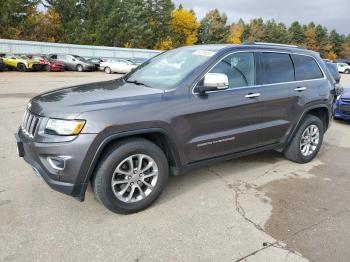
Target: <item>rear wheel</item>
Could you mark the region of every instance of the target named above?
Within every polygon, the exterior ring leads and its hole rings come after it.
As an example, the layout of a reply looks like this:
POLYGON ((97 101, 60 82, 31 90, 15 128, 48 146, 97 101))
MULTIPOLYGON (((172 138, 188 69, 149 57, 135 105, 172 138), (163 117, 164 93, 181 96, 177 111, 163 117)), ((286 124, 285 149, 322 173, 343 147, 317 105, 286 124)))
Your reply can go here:
POLYGON ((26 70, 26 66, 23 64, 21 63, 17 65, 17 67, 18 71, 23 72, 27 71, 26 70))
POLYGON ((45 65, 45 71, 50 72, 51 70, 51 66, 49 65, 45 65))
POLYGON ((145 139, 133 139, 120 142, 109 148, 102 158, 98 165, 93 181, 93 188, 97 199, 106 207, 113 212, 125 214, 137 212, 146 208, 156 200, 164 188, 168 179, 168 165, 167 160, 162 150, 156 145, 145 139))
POLYGON ((286 158, 294 162, 301 163, 305 163, 309 162, 314 159, 318 152, 323 142, 324 128, 322 121, 317 117, 312 115, 308 115, 299 127, 288 147, 285 149, 284 154, 286 158))
POLYGON ((111 68, 109 67, 107 67, 104 69, 105 73, 110 74, 112 73, 111 68))

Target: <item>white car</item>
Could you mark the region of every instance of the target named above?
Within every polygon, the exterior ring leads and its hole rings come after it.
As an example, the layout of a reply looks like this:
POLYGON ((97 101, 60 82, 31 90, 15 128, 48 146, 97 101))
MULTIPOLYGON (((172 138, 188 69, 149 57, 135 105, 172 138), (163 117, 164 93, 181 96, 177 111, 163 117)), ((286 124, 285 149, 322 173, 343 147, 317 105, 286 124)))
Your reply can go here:
POLYGON ((349 65, 346 63, 337 63, 337 67, 340 74, 341 73, 350 74, 350 65, 349 65))
POLYGON ((129 72, 138 66, 133 63, 125 59, 110 59, 100 64, 100 69, 105 71, 108 74, 110 74, 114 72, 117 73, 122 73, 124 74, 129 72))

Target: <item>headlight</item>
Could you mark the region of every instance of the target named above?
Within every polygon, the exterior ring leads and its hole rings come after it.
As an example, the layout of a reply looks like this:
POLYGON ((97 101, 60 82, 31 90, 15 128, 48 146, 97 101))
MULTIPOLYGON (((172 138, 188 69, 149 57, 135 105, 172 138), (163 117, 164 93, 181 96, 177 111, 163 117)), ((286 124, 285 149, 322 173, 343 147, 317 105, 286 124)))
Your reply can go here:
POLYGON ((70 136, 71 135, 78 135, 81 131, 85 125, 85 121, 83 120, 67 120, 53 119, 49 119, 46 125, 45 130, 46 133, 60 135, 70 136))

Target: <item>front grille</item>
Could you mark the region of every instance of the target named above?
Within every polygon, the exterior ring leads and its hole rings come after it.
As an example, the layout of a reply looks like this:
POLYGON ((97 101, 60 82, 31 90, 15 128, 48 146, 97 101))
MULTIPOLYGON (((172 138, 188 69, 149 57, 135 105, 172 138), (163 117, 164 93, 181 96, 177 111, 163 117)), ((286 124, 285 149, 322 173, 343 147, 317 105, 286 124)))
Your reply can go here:
POLYGON ((40 118, 37 116, 33 114, 28 110, 25 113, 21 127, 24 134, 25 134, 28 136, 33 138, 36 131, 37 126, 40 118))
POLYGON ((340 99, 344 102, 350 103, 350 98, 342 98, 340 99))

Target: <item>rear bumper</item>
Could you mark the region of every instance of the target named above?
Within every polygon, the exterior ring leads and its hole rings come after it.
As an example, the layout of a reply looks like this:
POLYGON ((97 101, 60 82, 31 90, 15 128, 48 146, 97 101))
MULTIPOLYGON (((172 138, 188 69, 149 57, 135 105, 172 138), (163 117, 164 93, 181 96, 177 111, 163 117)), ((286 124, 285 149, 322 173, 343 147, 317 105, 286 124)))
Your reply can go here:
POLYGON ((95 136, 91 134, 82 134, 70 142, 54 143, 37 143, 26 137, 20 129, 15 135, 19 156, 23 158, 33 169, 36 174, 41 178, 53 189, 64 194, 77 198, 81 201, 84 201, 85 191, 87 187, 87 182, 79 180, 79 173, 84 163, 85 156, 95 136), (55 169, 49 159, 57 157, 64 159, 65 163, 63 169, 55 169))

